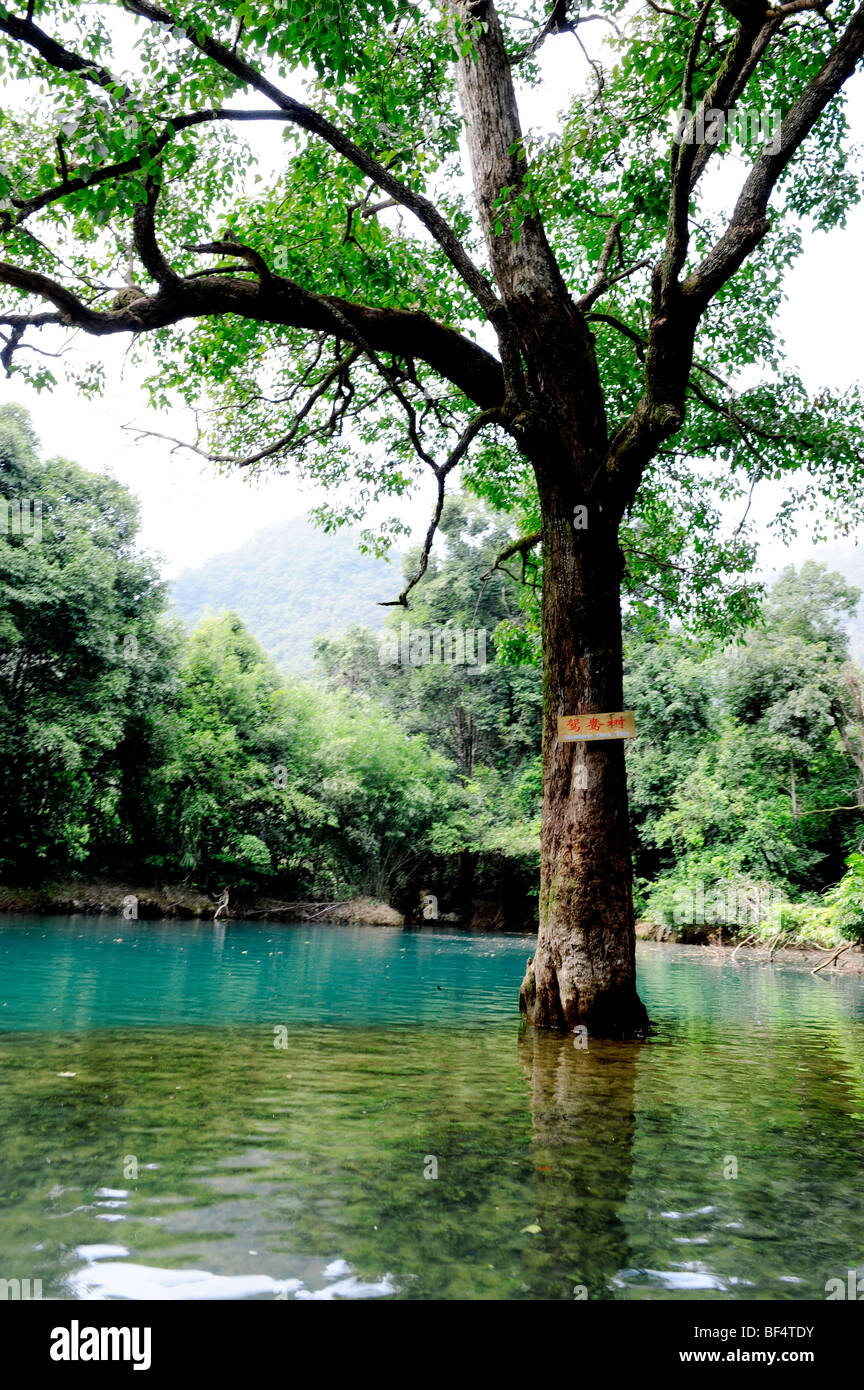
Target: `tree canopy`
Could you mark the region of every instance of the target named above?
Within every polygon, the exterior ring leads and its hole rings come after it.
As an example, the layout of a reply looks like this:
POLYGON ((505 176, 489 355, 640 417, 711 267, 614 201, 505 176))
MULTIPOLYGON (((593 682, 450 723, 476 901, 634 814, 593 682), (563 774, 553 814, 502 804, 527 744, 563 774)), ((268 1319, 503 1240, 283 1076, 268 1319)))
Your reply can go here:
MULTIPOLYGON (((196 445, 226 466, 283 466, 288 458, 328 487, 351 482, 351 501, 322 509, 324 521, 359 519, 371 500, 400 495, 431 468, 436 491, 461 461, 466 485, 509 511, 522 537, 540 529, 536 486, 504 407, 507 347, 501 348, 502 302, 482 263, 484 218, 517 258, 542 228, 568 289, 591 329, 618 471, 640 468, 622 494, 626 586, 649 614, 675 607, 703 631, 723 632, 752 615, 747 527, 722 529, 726 505, 737 496, 743 518, 752 485, 766 478, 790 482, 776 524, 782 529, 818 498, 821 525, 848 524, 860 515, 861 401, 856 391, 810 393, 785 361, 776 321, 786 272, 804 250, 804 229, 838 226, 861 194, 861 171, 849 141, 843 89, 864 48, 863 13, 848 2, 625 7, 610 0, 583 16, 571 7, 457 5, 270 2, 213 4, 204 16, 181 5, 36 0, 20 18, 0 6, 3 69, 21 94, 0 125, 5 367, 50 385, 51 327, 134 339, 154 404, 179 399, 210 412, 196 445), (456 102, 457 66, 482 74, 484 44, 501 21, 501 45, 520 93, 542 86, 544 45, 570 44, 579 75, 544 130, 519 133, 490 209, 463 180, 465 115, 456 102), (737 122, 733 139, 675 144, 672 132, 681 109, 774 113, 783 124, 774 149, 758 122, 737 122), (683 376, 686 412, 665 402, 663 375, 683 376), (257 125, 279 133, 265 154, 244 138, 257 125), (742 159, 746 173, 731 214, 722 207, 742 159)), ((98 389, 99 371, 76 356, 67 365, 86 391, 98 389)), ((368 540, 382 546, 399 530, 395 520, 368 540)))

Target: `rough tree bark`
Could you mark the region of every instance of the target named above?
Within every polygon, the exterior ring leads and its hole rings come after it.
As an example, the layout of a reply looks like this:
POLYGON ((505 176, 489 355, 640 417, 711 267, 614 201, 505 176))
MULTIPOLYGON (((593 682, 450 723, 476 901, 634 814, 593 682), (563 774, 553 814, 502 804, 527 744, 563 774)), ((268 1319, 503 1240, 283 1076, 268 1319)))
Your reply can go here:
POLYGON ((539 938, 520 993, 520 1006, 530 1022, 540 1027, 571 1030, 579 1025, 608 1037, 633 1037, 645 1034, 649 1020, 637 993, 628 806, 623 744, 558 744, 557 720, 560 715, 620 710, 623 701, 620 590, 622 567, 614 507, 605 490, 605 457, 608 441, 603 395, 591 332, 567 289, 539 219, 530 215, 520 224, 518 240, 512 236, 506 199, 523 184, 522 136, 511 71, 494 5, 477 0, 456 7, 463 20, 480 19, 476 53, 460 62, 457 75, 477 198, 493 271, 516 338, 511 356, 522 364, 521 382, 510 370, 506 386, 525 417, 522 445, 534 467, 541 506, 543 558, 543 799, 539 938), (576 507, 583 507, 586 526, 575 526, 576 507))
POLYGON ((520 1004, 530 1022, 541 1027, 571 1030, 581 1024, 591 1034, 619 1038, 645 1035, 649 1021, 635 984, 635 929, 632 899, 632 870, 624 744, 616 741, 560 744, 557 727, 558 715, 620 710, 623 706, 620 582, 623 566, 614 527, 604 524, 601 513, 584 531, 574 531, 572 511, 557 488, 543 488, 543 648, 544 716, 540 918, 537 949, 520 991, 520 1004))

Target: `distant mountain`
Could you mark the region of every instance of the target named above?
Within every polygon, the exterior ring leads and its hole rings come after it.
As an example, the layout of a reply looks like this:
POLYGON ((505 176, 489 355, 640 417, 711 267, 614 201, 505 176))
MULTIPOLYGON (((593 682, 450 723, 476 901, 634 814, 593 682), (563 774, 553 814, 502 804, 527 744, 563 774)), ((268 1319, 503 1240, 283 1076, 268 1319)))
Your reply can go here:
MULTIPOLYGON (((301 674, 312 669, 314 640, 321 635, 338 635, 354 622, 379 629, 389 612, 379 604, 395 597, 401 587, 401 555, 395 552, 390 562, 359 553, 359 533, 346 527, 329 536, 300 517, 260 532, 237 549, 215 557, 197 569, 184 570, 174 583, 174 601, 179 615, 193 626, 209 609, 218 612, 224 608, 236 610, 253 633, 285 671, 301 674)), ((787 561, 799 565, 808 557, 826 564, 864 592, 864 547, 848 542, 794 548, 787 561)), ((864 599, 849 626, 852 656, 864 663, 864 599)), ((767 576, 771 582, 779 567, 767 576)))
POLYGON ((346 527, 329 536, 300 517, 262 531, 237 549, 212 558, 199 568, 183 571, 174 582, 173 596, 178 615, 192 626, 209 610, 218 612, 226 608, 236 611, 252 632, 283 669, 300 675, 313 667, 313 642, 318 636, 339 634, 353 623, 381 628, 388 611, 379 603, 395 598, 401 586, 401 555, 394 553, 390 562, 360 553, 358 533, 346 527))

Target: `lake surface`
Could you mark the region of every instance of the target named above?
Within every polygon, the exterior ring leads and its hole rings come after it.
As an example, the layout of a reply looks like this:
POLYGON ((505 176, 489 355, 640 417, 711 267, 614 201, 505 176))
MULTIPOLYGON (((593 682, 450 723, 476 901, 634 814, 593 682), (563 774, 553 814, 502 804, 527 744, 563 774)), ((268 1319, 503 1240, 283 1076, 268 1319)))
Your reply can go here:
POLYGON ((0 925, 0 1278, 40 1278, 45 1298, 418 1298, 595 1299, 824 1299, 826 1281, 864 1267, 864 984, 850 977, 813 976, 804 968, 733 963, 704 948, 640 945, 640 988, 658 1031, 647 1044, 588 1043, 522 1031, 515 1000, 532 940, 509 936, 298 925, 147 923, 115 919, 6 917, 0 925))

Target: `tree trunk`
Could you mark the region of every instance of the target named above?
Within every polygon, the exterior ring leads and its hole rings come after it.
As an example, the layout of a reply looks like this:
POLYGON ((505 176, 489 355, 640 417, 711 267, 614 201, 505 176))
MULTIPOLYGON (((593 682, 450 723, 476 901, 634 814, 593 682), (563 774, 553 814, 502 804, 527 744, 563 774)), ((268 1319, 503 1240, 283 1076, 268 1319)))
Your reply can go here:
POLYGON ((477 205, 504 314, 497 322, 508 395, 520 412, 510 425, 515 439, 534 465, 540 497, 543 547, 544 782, 539 939, 533 965, 523 983, 519 1001, 529 1020, 540 1027, 570 1029, 584 1023, 590 1033, 616 1038, 645 1035, 648 1020, 635 988, 635 940, 624 750, 620 742, 557 745, 558 715, 620 709, 623 697, 620 610, 621 560, 615 515, 606 489, 607 420, 594 343, 583 314, 571 298, 540 219, 527 199, 517 235, 509 220, 514 195, 524 191, 526 160, 510 62, 492 0, 449 0, 458 18, 471 25, 472 53, 457 64, 457 81, 465 122, 477 205), (575 507, 587 514, 587 528, 574 529, 575 507))
POLYGON ((596 505, 590 509, 585 530, 574 529, 572 483, 549 483, 538 469, 543 517, 543 664, 544 692, 543 775, 544 790, 539 931, 536 952, 521 987, 520 1007, 535 1026, 571 1031, 582 1024, 590 1034, 619 1039, 646 1035, 648 1016, 636 990, 632 869, 624 746, 622 741, 558 743, 558 716, 622 710, 623 694, 620 584, 623 565, 614 525, 596 505))

